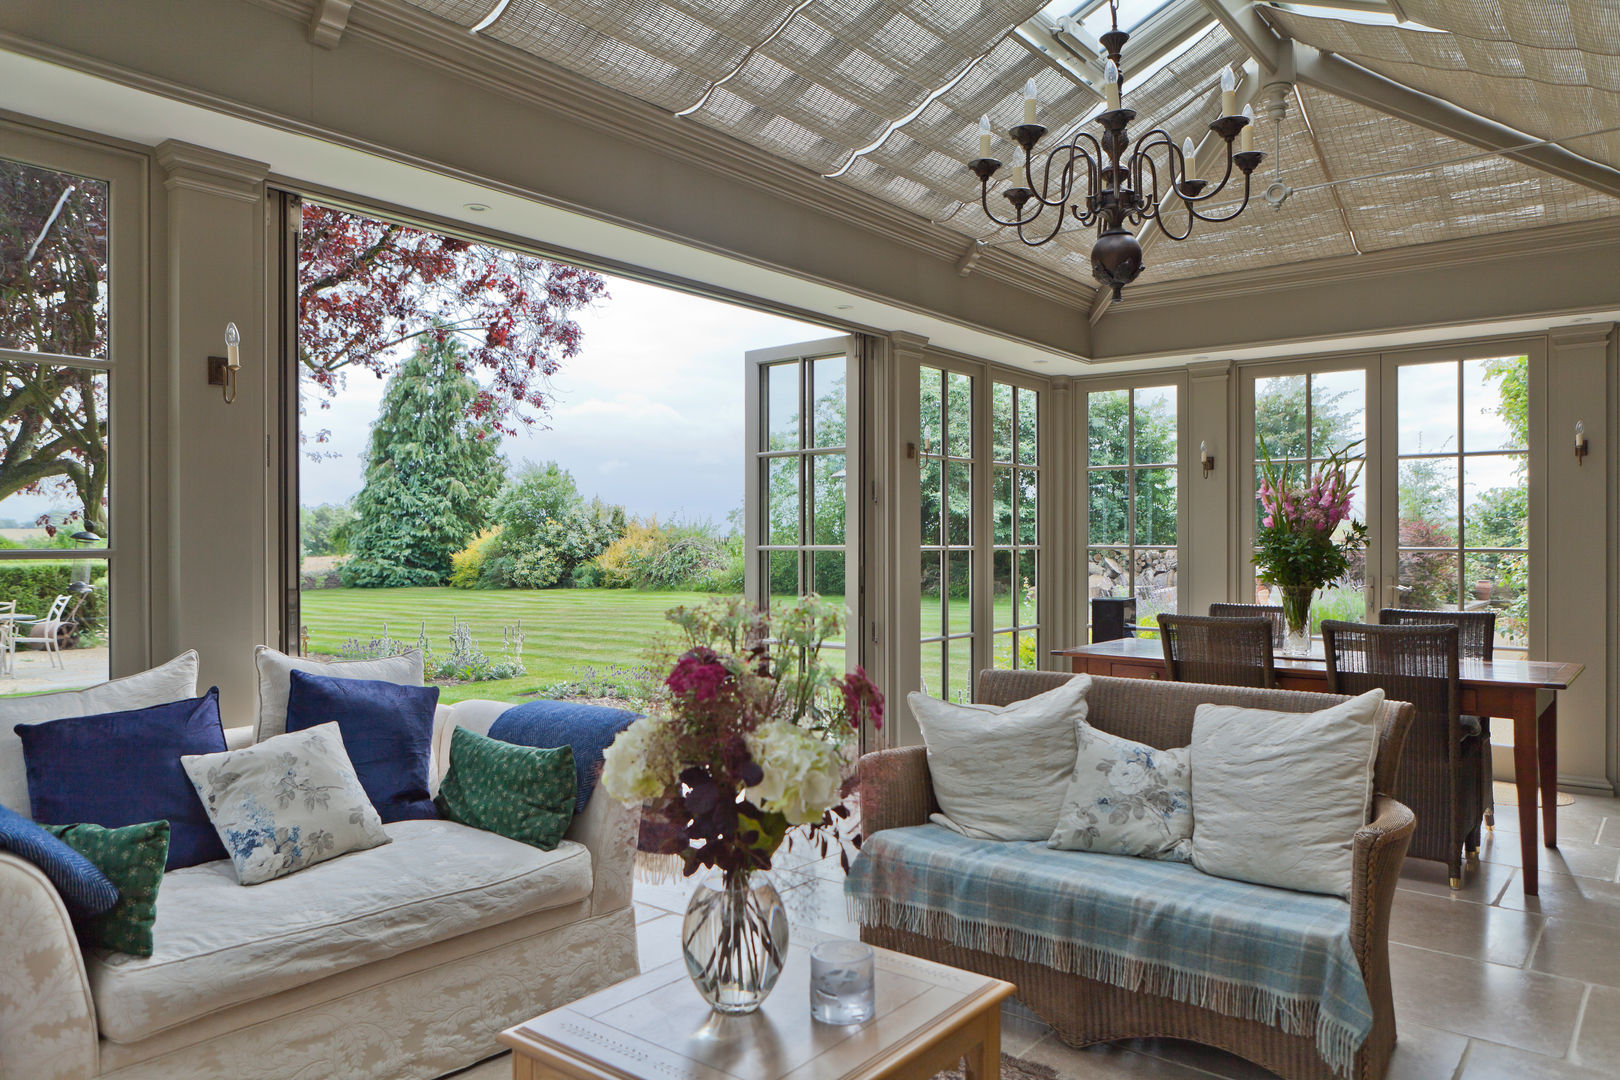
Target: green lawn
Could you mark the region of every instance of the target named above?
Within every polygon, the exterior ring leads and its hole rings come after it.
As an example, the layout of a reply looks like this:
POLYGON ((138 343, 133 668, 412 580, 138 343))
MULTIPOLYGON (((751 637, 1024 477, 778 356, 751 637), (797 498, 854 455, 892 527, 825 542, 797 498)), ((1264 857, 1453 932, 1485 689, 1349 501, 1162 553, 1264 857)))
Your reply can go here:
POLYGON ((302 619, 312 652, 337 655, 344 641, 353 636, 364 641, 382 633, 385 622, 390 636, 413 645, 425 620, 429 640, 442 657, 450 651, 449 633, 453 617, 468 623, 483 650, 498 662, 503 628, 521 622, 526 639, 522 659, 528 674, 522 678, 443 687, 440 699, 447 703, 473 698, 520 700, 549 684, 575 677, 581 667, 642 664, 654 639, 667 625, 663 612, 678 605, 702 603, 707 597, 699 593, 616 590, 465 590, 444 588, 310 590, 301 593, 302 619))

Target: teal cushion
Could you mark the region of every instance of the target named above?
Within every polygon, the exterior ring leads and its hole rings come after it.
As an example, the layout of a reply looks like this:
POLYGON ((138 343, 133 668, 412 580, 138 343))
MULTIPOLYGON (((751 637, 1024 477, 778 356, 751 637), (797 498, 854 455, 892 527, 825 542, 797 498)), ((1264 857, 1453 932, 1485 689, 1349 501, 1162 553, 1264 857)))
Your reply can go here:
POLYGON ((548 851, 556 848, 572 820, 576 794, 574 761, 570 747, 539 748, 510 744, 458 727, 453 731, 449 767, 435 804, 444 816, 457 822, 514 839, 548 851))

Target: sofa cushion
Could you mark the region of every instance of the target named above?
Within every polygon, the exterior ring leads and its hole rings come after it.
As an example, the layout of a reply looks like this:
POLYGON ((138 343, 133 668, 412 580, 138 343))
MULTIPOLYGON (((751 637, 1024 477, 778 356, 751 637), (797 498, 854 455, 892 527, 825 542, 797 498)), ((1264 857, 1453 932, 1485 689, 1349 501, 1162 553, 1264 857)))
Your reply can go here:
POLYGON ((284 732, 290 691, 290 672, 297 670, 333 678, 380 680, 411 686, 422 686, 424 673, 424 658, 420 650, 410 649, 400 654, 380 659, 324 662, 288 655, 266 646, 256 646, 254 656, 258 679, 259 713, 255 729, 255 741, 262 741, 284 732))
POLYGON ((589 897, 592 881, 591 855, 580 843, 564 841, 551 853, 444 820, 412 820, 386 825, 393 843, 319 864, 296 875, 249 888, 239 886, 228 860, 167 873, 159 893, 154 954, 146 959, 92 951, 86 958, 101 1035, 117 1043, 131 1043, 222 1009, 529 914, 579 902, 589 897))
POLYGON ((913 691, 907 699, 926 744, 934 795, 941 811, 932 820, 967 836, 1004 841, 1048 840, 1057 825, 1077 755, 1077 724, 1085 720, 1090 677, 1082 674, 1049 691, 1002 706, 950 703, 913 691))
POLYGON ((198 653, 188 650, 166 663, 149 670, 80 690, 0 699, 0 805, 24 815, 31 813, 26 771, 20 738, 14 733, 14 725, 144 708, 197 696, 198 653))
POLYGON ((1105 732, 1082 721, 1077 726, 1078 755, 1057 826, 1047 843, 1051 848, 1187 861, 1192 859, 1193 811, 1190 789, 1190 747, 1160 749, 1105 732))
POLYGON ((170 840, 170 822, 161 820, 111 829, 88 823, 46 827, 51 833, 80 852, 111 880, 116 888, 117 901, 107 912, 74 922, 82 943, 135 956, 151 956, 157 897, 163 877, 170 840))
POLYGON ((112 829, 159 820, 168 820, 171 827, 167 869, 177 869, 223 858, 227 854, 181 764, 182 756, 223 752, 227 748, 219 714, 217 687, 203 696, 133 710, 67 718, 14 728, 22 740, 27 770, 32 818, 44 824, 94 823, 112 829))
POLYGON ((293 669, 285 723, 288 732, 300 731, 328 722, 335 722, 360 782, 383 822, 438 816, 429 793, 433 728, 440 689, 435 686, 406 686, 383 680, 331 678, 293 669))

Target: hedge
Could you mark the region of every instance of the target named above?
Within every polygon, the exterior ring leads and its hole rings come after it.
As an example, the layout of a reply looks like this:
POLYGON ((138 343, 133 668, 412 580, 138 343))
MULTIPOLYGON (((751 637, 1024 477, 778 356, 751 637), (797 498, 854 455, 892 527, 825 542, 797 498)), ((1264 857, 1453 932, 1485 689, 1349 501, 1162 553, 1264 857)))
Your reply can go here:
MULTIPOLYGON (((57 596, 68 592, 68 586, 73 579, 74 561, 49 561, 11 562, 0 564, 0 602, 15 601, 17 613, 44 617, 57 596)), ((99 589, 86 599, 81 616, 96 616, 104 601, 105 589, 99 589)), ((92 573, 97 581, 105 582, 105 566, 93 563, 92 573)))

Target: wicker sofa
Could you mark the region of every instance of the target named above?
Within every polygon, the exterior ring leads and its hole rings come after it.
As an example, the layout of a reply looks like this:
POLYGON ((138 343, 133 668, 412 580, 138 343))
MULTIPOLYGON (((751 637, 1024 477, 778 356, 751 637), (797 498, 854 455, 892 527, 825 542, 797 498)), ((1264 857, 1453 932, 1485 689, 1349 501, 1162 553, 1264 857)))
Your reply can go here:
MULTIPOLYGON (((997 977, 1017 984, 1017 996, 1073 1046, 1137 1037, 1173 1037, 1226 1049, 1290 1079, 1331 1080, 1336 1077, 1319 1054, 1313 1039, 1148 993, 1139 992, 900 929, 863 924, 860 937, 875 945, 997 977)), ((1396 1036, 1388 961, 1388 925, 1394 889, 1415 823, 1411 810, 1384 795, 1377 796, 1371 820, 1354 835, 1350 924, 1353 951, 1359 961, 1374 1013, 1373 1029, 1354 1059, 1355 1080, 1378 1080, 1385 1074, 1396 1036)), ((1101 729, 1161 748, 1188 745, 1196 706, 1205 702, 1301 711, 1319 710, 1345 698, 1321 694, 1094 676, 1088 699, 1088 720, 1101 729)), ((885 829, 925 824, 936 810, 925 749, 919 745, 867 754, 861 761, 862 830, 869 837, 885 829)), ((1051 689, 1071 676, 1031 671, 984 671, 979 676, 977 701, 1001 706, 1051 689)), ((1412 710, 1406 703, 1386 703, 1378 720, 1380 736, 1374 783, 1379 793, 1391 789, 1412 710)))

